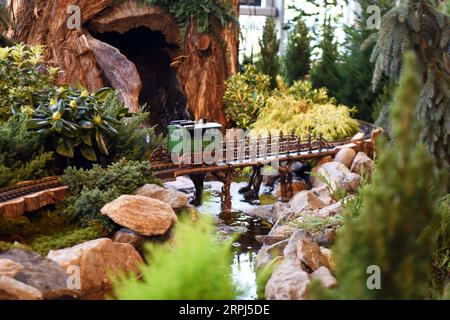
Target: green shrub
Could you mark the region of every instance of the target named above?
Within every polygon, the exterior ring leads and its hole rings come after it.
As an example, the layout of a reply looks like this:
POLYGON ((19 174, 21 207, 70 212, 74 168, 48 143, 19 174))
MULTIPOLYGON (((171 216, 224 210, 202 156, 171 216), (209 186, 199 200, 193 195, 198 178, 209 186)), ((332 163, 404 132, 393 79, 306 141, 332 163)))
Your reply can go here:
POLYGON ((304 230, 310 233, 315 233, 319 231, 323 230, 327 228, 333 228, 337 229, 343 224, 343 220, 342 216, 338 215, 330 217, 324 217, 326 218, 319 217, 312 215, 304 215, 301 220, 296 220, 289 223, 298 229, 304 230))
POLYGON ((43 137, 35 133, 27 131, 27 116, 22 114, 11 117, 8 121, 0 125, 0 187, 12 185, 20 181, 39 178, 48 174, 48 164, 52 157, 52 152, 43 152, 43 137))
POLYGON ((195 224, 184 222, 178 223, 175 230, 174 246, 167 245, 151 245, 147 247, 150 264, 141 267, 142 280, 124 277, 115 280, 114 292, 118 299, 154 300, 171 300, 175 299, 186 300, 213 300, 232 299, 236 298, 237 292, 233 285, 231 273, 231 245, 218 242, 213 233, 212 222, 202 219, 195 224))
POLYGON ((71 167, 66 169, 62 180, 70 189, 71 194, 80 194, 85 189, 91 190, 96 188, 102 191, 106 191, 112 188, 116 188, 118 193, 125 194, 130 194, 139 187, 147 183, 159 183, 157 179, 153 176, 152 170, 148 161, 130 161, 123 159, 110 165, 104 169, 98 165, 94 165, 92 169, 87 170, 83 169, 78 169, 71 167))
POLYGON ((84 188, 79 195, 69 197, 66 203, 67 207, 62 211, 68 214, 67 217, 73 221, 77 221, 81 226, 85 227, 94 222, 107 230, 113 230, 115 226, 111 219, 106 216, 101 214, 100 211, 103 206, 117 198, 121 195, 113 186, 110 190, 101 191, 97 188, 92 189, 84 188))
POLYGON ((51 250, 59 249, 72 246, 83 242, 102 237, 107 235, 108 231, 98 224, 92 223, 85 227, 80 227, 68 221, 64 215, 56 211, 40 210, 27 217, 25 216, 13 219, 8 219, 0 218, 0 238, 8 241, 0 241, 0 252, 15 248, 25 250, 35 251, 44 256, 51 250))
POLYGON ((258 72, 254 65, 247 65, 244 72, 232 76, 225 82, 226 90, 223 98, 226 106, 225 111, 228 120, 236 124, 239 128, 248 129, 256 120, 260 111, 265 105, 268 97, 270 93, 269 78, 268 76, 258 72))
POLYGON ((10 48, 0 48, 0 73, 5 75, 0 81, 0 122, 5 121, 13 114, 26 114, 30 118, 27 128, 42 135, 41 146, 47 151, 53 152, 60 157, 56 163, 61 171, 68 165, 89 167, 92 162, 107 163, 115 162, 124 157, 131 160, 144 160, 159 141, 151 128, 145 128, 143 124, 148 114, 140 112, 134 115, 130 114, 119 97, 119 93, 109 88, 104 88, 92 93, 80 86, 76 88, 67 86, 59 87, 55 86, 54 82, 58 69, 54 68, 46 68, 42 61, 43 48, 39 46, 26 46, 21 44, 10 48))
POLYGON ((96 92, 91 94, 83 88, 77 89, 69 87, 60 87, 56 95, 48 101, 42 101, 31 114, 28 124, 29 128, 46 135, 47 139, 46 143, 47 147, 55 151, 61 156, 67 158, 75 158, 77 151, 86 159, 92 162, 96 162, 99 158, 100 154, 105 156, 110 155, 106 141, 106 136, 118 136, 118 132, 116 128, 120 124, 120 120, 128 115, 128 110, 124 107, 123 103, 120 104, 121 110, 117 112, 115 118, 107 116, 105 111, 107 107, 117 96, 116 92, 109 88, 104 88, 96 92))
MULTIPOLYGON (((130 115, 130 117, 122 118, 120 122, 116 127, 118 134, 113 137, 107 136, 106 138, 109 149, 108 163, 113 163, 118 161, 123 158, 128 160, 143 161, 148 160, 151 152, 163 143, 162 136, 156 136, 154 128, 149 128, 144 125, 149 117, 148 113, 139 110, 139 112, 130 115)), ((116 98, 107 105, 106 115, 113 118, 119 118, 118 114, 122 108, 121 104, 116 98)))
POLYGON ((416 61, 413 55, 407 55, 405 67, 392 111, 394 145, 389 148, 381 144, 376 168, 372 176, 372 184, 364 188, 362 193, 363 201, 360 214, 352 219, 348 213, 344 214, 346 218, 344 225, 339 231, 334 249, 334 255, 336 263, 336 277, 340 286, 330 293, 332 298, 353 299, 425 299, 428 294, 428 284, 431 274, 431 260, 437 228, 440 218, 436 206, 438 198, 443 191, 442 182, 447 179, 435 170, 434 162, 418 138, 418 130, 414 117, 414 111, 420 88, 418 77, 415 71, 416 61), (367 286, 368 275, 367 268, 372 265, 379 266, 381 273, 381 290, 370 290, 367 286))
POLYGON ((320 89, 313 88, 311 81, 296 81, 289 87, 285 84, 282 78, 278 78, 278 91, 282 94, 287 94, 292 96, 296 99, 303 100, 307 100, 312 103, 321 104, 336 104, 336 100, 332 97, 329 97, 328 90, 325 88, 318 88, 320 89))
POLYGON ((31 114, 35 108, 44 102, 49 100, 56 95, 56 88, 53 83, 58 70, 54 68, 48 68, 42 65, 43 46, 35 46, 29 47, 22 44, 19 44, 13 47, 0 48, 0 86, 0 122, 6 121, 12 114, 13 110, 31 114))
POLYGON ((233 14, 231 2, 228 0, 199 0, 183 1, 161 0, 138 0, 139 2, 147 4, 151 6, 158 6, 167 10, 175 19, 182 31, 183 35, 185 35, 192 20, 194 18, 198 33, 207 33, 212 31, 212 18, 219 22, 222 27, 226 27, 230 23, 237 23, 237 17, 233 14))
POLYGON ((75 221, 83 226, 89 225, 90 223, 94 222, 109 230, 113 229, 114 225, 110 219, 100 213, 100 209, 107 203, 113 200, 123 194, 132 194, 139 187, 147 183, 161 183, 153 175, 149 162, 145 161, 130 161, 123 159, 118 162, 112 164, 105 169, 95 164, 91 170, 79 169, 71 167, 66 169, 62 178, 63 183, 69 186, 70 192, 69 196, 62 202, 59 205, 66 218, 75 221))
POLYGON ((46 256, 50 250, 56 250, 74 246, 81 243, 103 237, 107 235, 107 233, 103 227, 95 224, 90 225, 82 228, 73 226, 69 226, 53 232, 49 234, 38 235, 32 238, 29 246, 36 252, 44 256, 46 256))
POLYGON ((259 116, 253 127, 256 132, 263 132, 267 130, 274 131, 282 131, 286 134, 290 134, 293 131, 303 139, 307 138, 308 134, 311 133, 313 137, 317 137, 321 134, 326 140, 333 140, 342 139, 351 136, 357 132, 359 128, 359 122, 351 118, 352 109, 342 105, 337 106, 330 103, 326 104, 316 104, 306 100, 299 100, 290 95, 282 95, 269 98, 266 105, 261 111, 259 116))

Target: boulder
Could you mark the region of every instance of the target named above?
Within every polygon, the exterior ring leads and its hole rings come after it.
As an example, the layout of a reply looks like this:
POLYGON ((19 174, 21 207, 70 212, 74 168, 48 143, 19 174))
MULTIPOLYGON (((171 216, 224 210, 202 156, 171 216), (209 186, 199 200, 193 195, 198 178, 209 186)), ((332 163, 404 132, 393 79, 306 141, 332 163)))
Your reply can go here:
POLYGON ((327 228, 325 229, 317 232, 311 235, 311 236, 316 243, 321 246, 330 246, 335 242, 336 236, 336 229, 332 228, 327 228))
POLYGON ((286 239, 290 238, 292 234, 296 231, 296 228, 294 226, 288 225, 279 225, 277 226, 272 228, 268 235, 268 236, 277 237, 281 239, 286 239))
POLYGON ((288 242, 288 239, 281 241, 271 245, 263 245, 259 251, 255 259, 255 265, 256 269, 263 267, 271 262, 274 258, 283 256, 283 251, 286 246, 288 242))
POLYGON ((137 195, 144 196, 159 200, 164 202, 170 205, 174 210, 182 208, 188 206, 189 202, 189 196, 182 192, 172 189, 167 189, 157 185, 153 184, 146 184, 140 188, 134 193, 137 195))
POLYGON ((290 211, 289 206, 289 204, 285 202, 283 202, 277 201, 279 202, 275 202, 272 206, 272 219, 274 223, 277 222, 284 213, 286 210, 290 211))
MULTIPOLYGON (((14 276, 10 277, 17 281, 22 283, 27 286, 35 288, 37 291, 41 293, 43 299, 52 299, 75 298, 79 298, 79 291, 75 288, 70 287, 68 275, 65 272, 57 263, 49 259, 47 259, 33 252, 29 252, 17 249, 12 249, 0 255, 0 260, 8 260, 13 261, 16 265, 16 269, 12 274, 20 269, 14 276), (22 266, 18 269, 18 265, 22 266)), ((11 281, 7 281, 7 283, 12 283, 11 281)))
POLYGON ((5 276, 12 277, 17 276, 15 275, 23 270, 23 266, 21 264, 14 261, 10 259, 4 258, 0 260, 0 276, 5 276))
POLYGON ((143 196, 135 195, 123 195, 107 204, 101 209, 101 213, 111 218, 115 223, 144 235, 148 236, 165 234, 177 220, 176 214, 170 206, 170 205, 159 200, 143 196))
POLYGON ((265 298, 268 300, 302 300, 307 299, 307 290, 310 283, 310 279, 308 273, 303 270, 299 261, 295 260, 285 259, 274 271, 266 285, 265 290, 265 298))
POLYGON ((339 162, 332 161, 321 165, 317 172, 317 176, 313 180, 313 187, 316 188, 328 185, 333 190, 343 189, 348 192, 355 192, 359 186, 360 180, 360 176, 357 174, 351 172, 346 166, 339 162))
MULTIPOLYGON (((292 182, 293 194, 294 195, 304 190, 308 190, 309 188, 308 184, 306 182, 297 180, 292 182)), ((277 197, 281 197, 281 186, 279 183, 275 188, 272 194, 277 197)))
POLYGON ((366 175, 370 179, 373 169, 373 160, 367 156, 364 152, 359 152, 356 156, 351 166, 350 170, 354 173, 360 175, 366 175))
POLYGON ((285 240, 285 237, 281 236, 262 235, 256 235, 254 239, 260 243, 267 245, 271 245, 279 242, 285 240))
POLYGON ((339 162, 343 164, 348 168, 350 168, 352 164, 354 159, 356 156, 356 152, 351 148, 341 148, 336 154, 334 160, 335 162, 339 162))
POLYGON ((250 216, 258 218, 266 221, 272 224, 276 222, 276 218, 275 221, 273 215, 273 210, 272 206, 268 205, 266 206, 258 206, 252 209, 248 214, 250 216))
POLYGON ((313 191, 302 191, 293 197, 289 202, 290 207, 292 211, 296 213, 300 213, 306 210, 319 209, 325 207, 326 203, 319 198, 313 191))
POLYGON ((332 256, 332 251, 329 249, 322 246, 320 248, 321 254, 325 257, 327 261, 327 265, 330 266, 329 270, 333 271, 335 267, 335 263, 332 256))
POLYGON ((341 213, 343 209, 343 203, 346 201, 341 200, 340 201, 325 207, 318 210, 316 210, 315 215, 321 217, 325 218, 334 216, 341 213))
POLYGON ((324 186, 316 188, 311 189, 310 191, 320 199, 327 206, 333 203, 334 201, 333 197, 329 188, 329 187, 324 185, 324 186))
POLYGON ((111 239, 115 242, 122 243, 127 243, 132 245, 136 248, 140 248, 143 242, 145 241, 146 237, 143 236, 132 230, 125 228, 121 228, 121 229, 114 233, 114 234, 111 239))
POLYGON ((0 275, 0 300, 42 300, 43 296, 41 292, 35 288, 24 283, 16 280, 8 276, 0 275))
POLYGON ((323 266, 321 266, 311 274, 311 279, 317 279, 321 282, 322 286, 329 289, 337 287, 337 281, 335 278, 327 268, 323 266))
POLYGON ((143 261, 141 257, 131 244, 114 242, 110 239, 106 238, 102 238, 93 240, 71 247, 59 250, 50 251, 47 257, 57 263, 70 275, 74 275, 74 270, 78 270, 80 289, 83 297, 97 296, 106 292, 111 289, 110 275, 118 275, 123 271, 137 273, 138 267, 143 261))
POLYGON ((332 268, 329 264, 328 259, 323 255, 319 246, 304 230, 296 230, 291 237, 288 244, 284 250, 284 257, 287 259, 295 259, 300 261, 310 268, 312 271, 317 270, 320 266, 324 266, 328 268, 332 268))

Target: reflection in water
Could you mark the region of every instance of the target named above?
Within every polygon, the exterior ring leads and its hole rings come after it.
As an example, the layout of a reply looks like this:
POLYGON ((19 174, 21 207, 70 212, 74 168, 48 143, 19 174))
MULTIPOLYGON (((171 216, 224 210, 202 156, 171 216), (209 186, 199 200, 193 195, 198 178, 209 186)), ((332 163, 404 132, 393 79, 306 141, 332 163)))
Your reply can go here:
MULTIPOLYGON (((233 244, 234 254, 232 265, 232 271, 233 279, 240 289, 239 299, 256 299, 256 277, 253 262, 257 252, 262 245, 255 240, 255 235, 263 235, 269 233, 269 226, 262 223, 259 219, 250 217, 248 213, 257 206, 243 201, 243 197, 237 191, 247 183, 243 182, 237 183, 232 183, 231 187, 232 207, 232 212, 228 213, 221 213, 220 203, 220 199, 219 195, 222 187, 222 183, 215 181, 206 181, 202 205, 197 208, 201 214, 217 216, 218 234, 221 236, 239 233, 239 235, 233 244)), ((179 190, 191 194, 194 192, 194 186, 190 179, 183 177, 178 177, 177 181, 165 183, 165 187, 179 190)), ((266 195, 264 198, 266 204, 271 201, 272 204, 275 200, 271 197, 266 195)))
POLYGON ((240 287, 241 293, 238 297, 238 299, 245 300, 253 300, 257 298, 256 278, 253 261, 256 255, 256 251, 252 250, 244 253, 236 253, 233 259, 232 268, 232 273, 235 283, 240 287))

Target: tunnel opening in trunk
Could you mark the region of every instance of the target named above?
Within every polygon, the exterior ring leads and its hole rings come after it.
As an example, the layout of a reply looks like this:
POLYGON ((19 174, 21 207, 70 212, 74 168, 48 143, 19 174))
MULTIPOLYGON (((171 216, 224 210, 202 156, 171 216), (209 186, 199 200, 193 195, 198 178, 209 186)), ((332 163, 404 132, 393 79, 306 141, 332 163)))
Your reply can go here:
MULTIPOLYGON (((142 88, 139 97, 139 105, 145 105, 145 110, 149 112, 150 116, 148 120, 148 125, 156 125, 156 129, 157 133, 165 133, 166 127, 172 120, 184 119, 188 119, 189 115, 187 109, 187 99, 181 87, 175 70, 171 68, 171 54, 179 50, 178 46, 168 43, 163 34, 159 31, 153 31, 146 27, 133 28, 122 34, 116 31, 100 33, 92 33, 93 37, 116 48, 129 60, 135 65, 142 83, 142 88)), ((109 79, 104 79, 106 84, 110 84, 109 79)))

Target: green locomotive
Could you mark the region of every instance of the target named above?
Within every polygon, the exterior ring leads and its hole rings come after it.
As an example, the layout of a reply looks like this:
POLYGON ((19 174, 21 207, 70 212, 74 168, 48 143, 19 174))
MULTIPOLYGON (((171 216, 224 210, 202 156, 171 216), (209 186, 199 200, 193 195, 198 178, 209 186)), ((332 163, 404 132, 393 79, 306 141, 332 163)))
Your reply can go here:
POLYGON ((208 122, 204 119, 199 121, 185 120, 176 120, 171 122, 168 126, 167 147, 169 154, 177 153, 180 157, 182 152, 179 146, 184 144, 186 138, 190 138, 191 142, 190 147, 191 153, 202 152, 205 147, 211 143, 211 142, 206 139, 203 139, 206 130, 215 129, 222 130, 222 125, 218 123, 212 122, 208 122))

